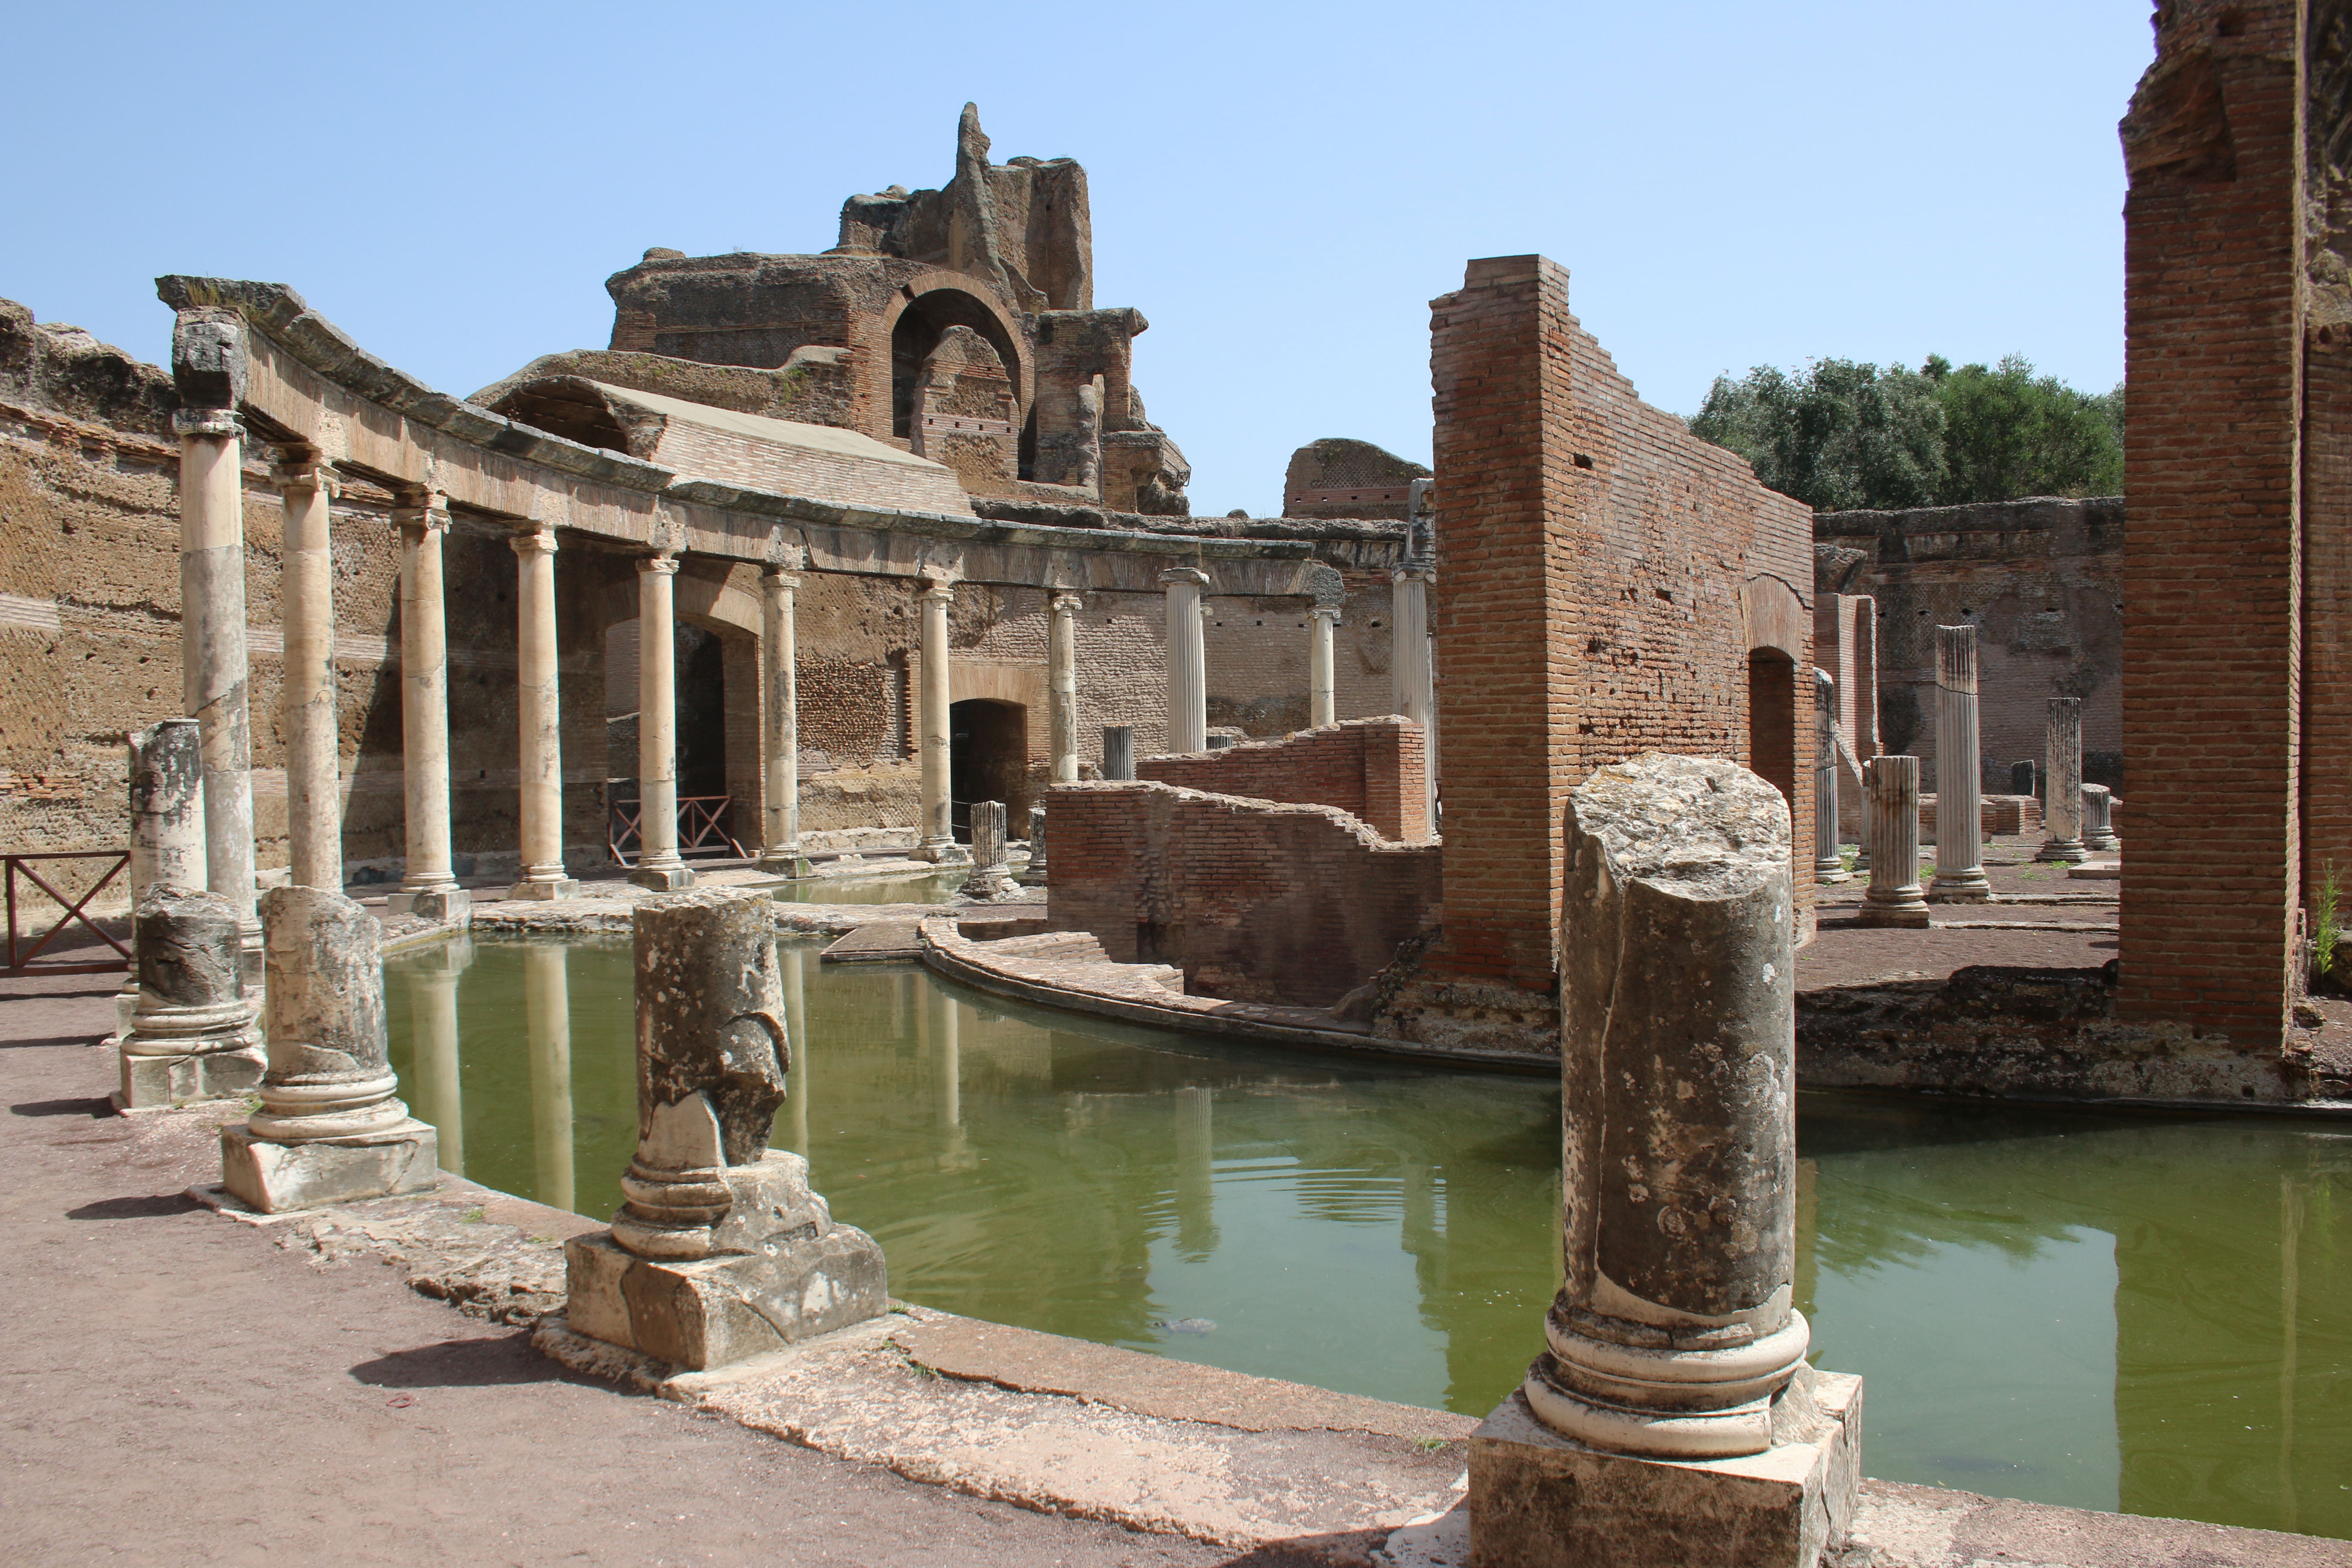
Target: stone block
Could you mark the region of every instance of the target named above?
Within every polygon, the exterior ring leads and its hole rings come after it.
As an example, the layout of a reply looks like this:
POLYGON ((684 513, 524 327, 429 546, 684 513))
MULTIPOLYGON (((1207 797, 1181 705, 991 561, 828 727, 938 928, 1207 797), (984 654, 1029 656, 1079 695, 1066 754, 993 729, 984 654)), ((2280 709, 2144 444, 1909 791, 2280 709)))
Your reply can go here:
POLYGON ((432 1190, 437 1177, 437 1133, 433 1126, 411 1118, 383 1131, 347 1138, 278 1144, 256 1138, 246 1125, 222 1128, 223 1184, 234 1196, 261 1213, 275 1213, 336 1203, 432 1190))
POLYGON ((887 1309, 885 1261, 877 1243, 856 1227, 835 1226, 818 1234, 771 1240, 760 1252, 672 1262, 638 1258, 621 1247, 606 1231, 572 1237, 566 1243, 569 1320, 573 1331, 693 1371, 725 1365, 875 1317, 887 1309))
POLYGON ((580 885, 577 879, 566 879, 549 880, 522 880, 512 885, 506 895, 509 900, 551 901, 572 899, 578 895, 580 885))
POLYGON ((641 866, 629 871, 627 879, 631 884, 660 892, 676 892, 691 888, 695 882, 695 874, 691 868, 684 867, 660 868, 641 866))
POLYGON ((1794 1423, 1790 1439, 1756 1455, 1723 1459, 1664 1460, 1598 1451, 1551 1430, 1536 1418, 1521 1393, 1514 1392, 1472 1435, 1468 1462, 1473 1568, 1809 1568, 1847 1542, 1858 1500, 1861 1378, 1814 1372, 1809 1378, 1813 1417, 1794 1423))
POLYGON ((265 1055, 259 1047, 170 1056, 121 1055, 121 1082, 113 1102, 126 1111, 162 1109, 194 1101, 234 1099, 257 1092, 267 1069, 265 1055))
POLYGON ((469 914, 471 896, 467 890, 457 888, 396 892, 387 899, 387 911, 394 916, 405 916, 442 924, 460 922, 469 914))

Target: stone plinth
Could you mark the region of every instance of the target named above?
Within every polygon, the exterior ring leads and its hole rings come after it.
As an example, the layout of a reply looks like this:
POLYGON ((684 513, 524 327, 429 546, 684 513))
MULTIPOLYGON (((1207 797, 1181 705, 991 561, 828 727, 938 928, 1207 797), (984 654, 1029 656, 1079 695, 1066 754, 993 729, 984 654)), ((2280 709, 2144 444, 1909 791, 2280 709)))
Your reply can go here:
POLYGON ((882 1251, 860 1230, 834 1224, 824 1199, 808 1189, 804 1160, 767 1147, 774 1114, 784 1100, 791 1046, 767 898, 754 890, 707 888, 644 900, 635 910, 640 1141, 622 1186, 627 1200, 608 1231, 572 1238, 565 1246, 572 1330, 692 1370, 721 1365, 878 1315, 888 1304, 882 1251))
POLYGON ((1807 1398, 1816 1408, 1815 1419, 1761 1454, 1706 1460, 1666 1460, 1603 1452, 1556 1433, 1536 1419, 1523 1397, 1516 1394, 1482 1423, 1470 1439, 1470 1495, 1480 1501, 1473 1515, 1471 1563, 1476 1568, 1811 1568, 1849 1530, 1858 1503, 1861 1378, 1807 1370, 1807 1398), (1573 1528, 1562 1530, 1562 1500, 1569 1499, 1573 1528))
POLYGON ((2084 843, 2086 849, 2095 853, 2109 853, 2121 850, 2121 842, 2112 826, 2112 794, 2106 786, 2086 784, 2082 786, 2084 843))
POLYGON ((2044 816, 2047 836, 2035 858, 2044 863, 2080 864, 2090 857, 2084 836, 2081 700, 2059 697, 2050 700, 2047 734, 2047 764, 2044 816))
POLYGON ((1857 919, 1864 925, 1926 928, 1932 919, 1918 878, 1919 850, 1918 759, 1906 754, 1870 758, 1863 763, 1865 802, 1868 812, 1865 845, 1871 877, 1857 919))
POLYGON ((263 1213, 431 1189, 437 1175, 436 1130, 409 1116, 389 1064, 378 924, 358 903, 331 889, 289 887, 270 890, 261 904, 268 971, 268 1069, 258 1089, 263 1106, 245 1124, 222 1129, 223 1182, 233 1195, 263 1213))
POLYGON ((960 889, 965 897, 992 900, 1004 897, 1017 890, 1018 884, 1010 871, 1006 830, 1006 810, 1002 802, 975 802, 971 810, 972 870, 960 889))
POLYGON ((120 1040, 120 1084, 114 1101, 124 1110, 142 1110, 193 1101, 242 1097, 253 1091, 267 1069, 255 1008, 243 985, 241 922, 236 906, 217 895, 155 881, 142 890, 133 910, 137 997, 128 1031, 120 1040))

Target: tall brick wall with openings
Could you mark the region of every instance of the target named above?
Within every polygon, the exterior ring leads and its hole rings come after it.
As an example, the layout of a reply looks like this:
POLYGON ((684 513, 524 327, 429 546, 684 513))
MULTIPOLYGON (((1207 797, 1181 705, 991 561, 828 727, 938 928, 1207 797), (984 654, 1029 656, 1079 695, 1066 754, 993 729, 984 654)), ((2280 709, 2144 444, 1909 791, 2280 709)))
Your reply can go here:
MULTIPOLYGON (((1414 973, 1395 978, 1375 1027, 1397 1037, 1557 1047, 1557 897, 1562 879, 1566 796, 1592 769, 1651 749, 1734 758, 1770 775, 1809 832, 1812 809, 1812 573, 1811 510, 1759 485, 1744 460, 1692 437, 1678 418, 1645 405, 1569 310, 1568 273, 1552 261, 1531 256, 1471 261, 1463 289, 1432 302, 1438 513, 1436 654, 1444 725, 1444 933, 1414 973)), ((1793 857, 1797 921, 1811 931, 1811 856, 1793 857)))
POLYGON ((1298 1005, 1328 1005, 1388 965, 1439 906, 1442 865, 1437 847, 1387 841, 1362 822, 1330 806, 1272 804, 1140 782, 1052 786, 1047 795, 1051 839, 1050 921, 1053 929, 1090 931, 1115 962, 1162 962, 1183 969, 1188 994, 1298 1005))
POLYGON ((1347 721, 1332 727, 1302 731, 1281 741, 1243 743, 1209 752, 1150 757, 1138 763, 1138 778, 1204 792, 1270 801, 1328 805, 1358 817, 1387 839, 1417 843, 1428 839, 1424 739, 1419 725, 1394 716, 1347 721))

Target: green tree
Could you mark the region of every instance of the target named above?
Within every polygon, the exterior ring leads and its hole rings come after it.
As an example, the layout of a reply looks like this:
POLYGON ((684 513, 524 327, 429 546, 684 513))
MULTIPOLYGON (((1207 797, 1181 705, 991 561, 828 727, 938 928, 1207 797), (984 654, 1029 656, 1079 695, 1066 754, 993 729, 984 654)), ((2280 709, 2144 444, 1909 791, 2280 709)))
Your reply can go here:
POLYGON ((1946 475, 1938 495, 1946 504, 2010 500, 2031 495, 2085 496, 2118 494, 2123 483, 2122 388, 2103 395, 2082 393, 2050 376, 2036 376, 2032 363, 2013 353, 1991 368, 1973 363, 1953 371, 1938 358, 1931 358, 1926 370, 1946 415, 1946 475))

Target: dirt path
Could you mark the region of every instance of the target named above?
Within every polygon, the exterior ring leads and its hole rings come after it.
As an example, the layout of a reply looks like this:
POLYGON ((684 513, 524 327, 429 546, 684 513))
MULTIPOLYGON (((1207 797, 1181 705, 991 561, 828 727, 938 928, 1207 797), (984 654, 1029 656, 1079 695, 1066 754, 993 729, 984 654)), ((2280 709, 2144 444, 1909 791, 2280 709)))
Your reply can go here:
POLYGON ((109 1111, 112 1054, 84 1045, 109 1026, 112 979, 0 981, 0 1247, 11 1287, 0 1371, 0 1505, 12 1563, 715 1563, 1172 1565, 1229 1563, 1230 1554, 1181 1540, 1040 1516, 842 1463, 669 1404, 572 1379, 528 1349, 523 1332, 491 1328, 409 1292, 377 1264, 316 1268, 257 1228, 215 1217, 177 1195, 195 1179, 216 1179, 217 1155, 201 1125, 147 1131, 109 1111))

